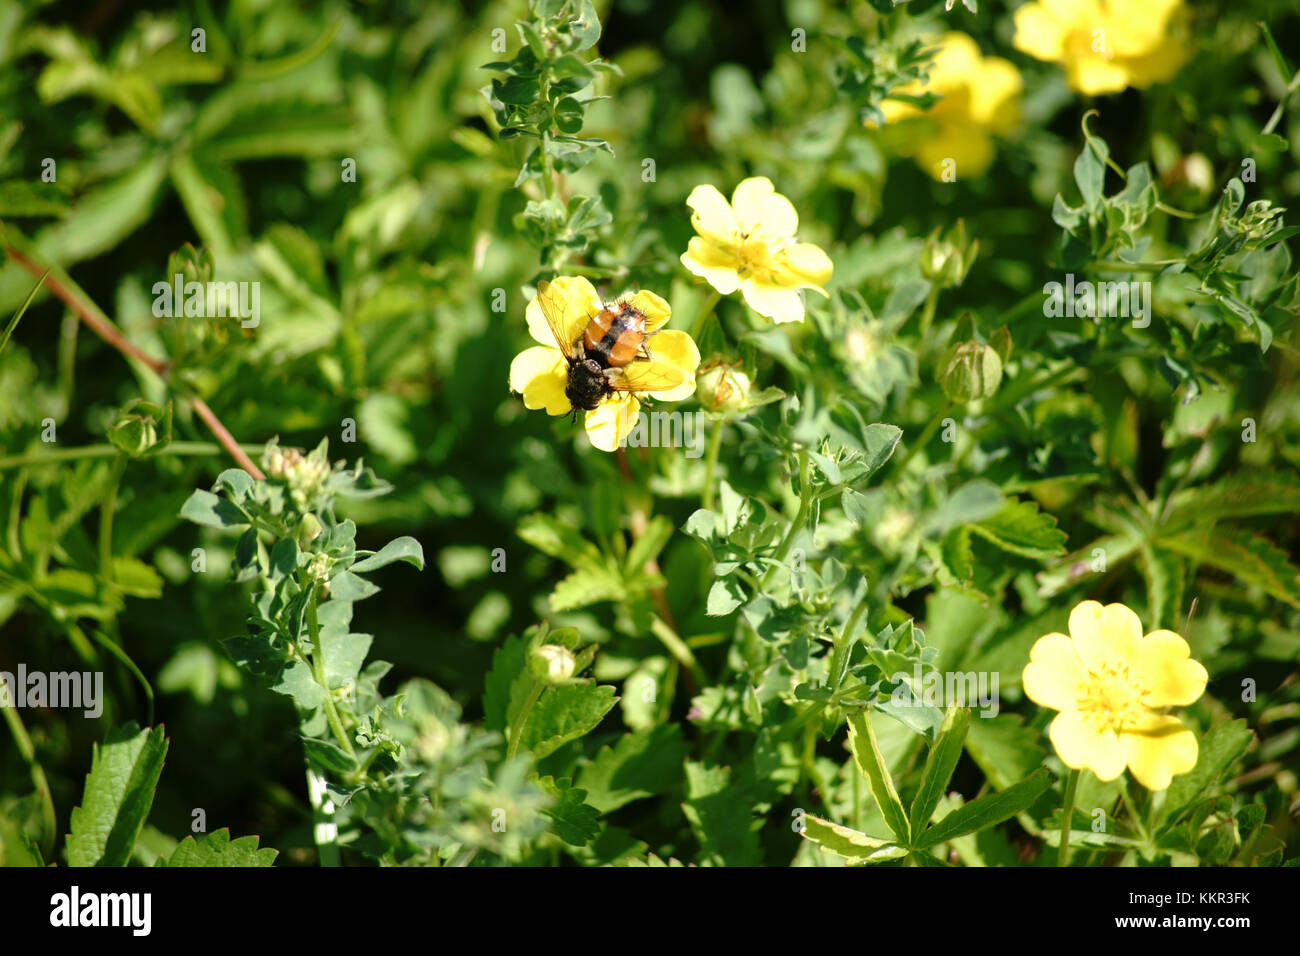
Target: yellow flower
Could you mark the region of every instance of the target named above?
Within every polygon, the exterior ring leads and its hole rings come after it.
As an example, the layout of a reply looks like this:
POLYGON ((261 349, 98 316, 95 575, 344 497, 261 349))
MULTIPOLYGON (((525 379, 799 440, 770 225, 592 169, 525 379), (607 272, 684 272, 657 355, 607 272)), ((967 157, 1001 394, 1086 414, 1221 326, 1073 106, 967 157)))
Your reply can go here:
POLYGON ((1014 18, 1016 27, 1015 48, 1041 60, 1060 63, 1066 68, 1069 86, 1087 95, 1117 93, 1130 86, 1142 88, 1170 79, 1191 55, 1183 41, 1168 30, 1183 0, 1037 0, 1017 8, 1014 18))
POLYGON ((1069 615, 1069 635, 1050 633, 1036 640, 1023 673, 1024 693, 1037 704, 1059 711, 1049 728, 1051 742, 1064 764, 1074 769, 1091 769, 1103 782, 1118 778, 1126 766, 1142 785, 1153 791, 1167 789, 1174 775, 1189 772, 1198 760, 1197 737, 1163 708, 1192 704, 1203 694, 1207 683, 1207 670, 1190 656, 1190 648, 1184 639, 1170 630, 1157 630, 1145 635, 1138 616, 1125 605, 1083 601, 1069 615))
MULTIPOLYGON (((695 393, 695 372, 700 360, 697 346, 687 333, 662 328, 670 319, 670 306, 659 296, 643 289, 624 299, 646 316, 647 344, 651 361, 634 361, 629 367, 628 375, 679 382, 666 390, 640 393, 610 392, 598 406, 585 414, 585 428, 593 446, 611 453, 623 442, 637 421, 641 404, 638 394, 657 400, 682 401, 695 393)), ((527 348, 512 361, 509 377, 510 389, 522 395, 528 409, 544 408, 552 416, 571 414, 574 410, 566 394, 569 365, 552 331, 542 304, 535 296, 526 307, 526 319, 531 336, 542 345, 527 348)), ((561 276, 551 283, 563 305, 550 319, 562 331, 568 343, 577 343, 590 319, 605 307, 597 292, 586 278, 561 276)))
POLYGON ((834 267, 825 252, 816 245, 795 241, 799 218, 790 200, 776 192, 772 183, 765 176, 743 180, 734 190, 730 205, 717 189, 709 184, 695 187, 687 199, 697 236, 691 239, 687 251, 679 258, 689 271, 708 282, 717 292, 728 296, 739 289, 746 303, 757 313, 778 323, 804 321, 805 311, 799 289, 811 288, 826 296, 823 286, 830 279, 834 267))
POLYGON ((932 127, 931 134, 910 138, 901 148, 906 155, 914 155, 922 168, 937 180, 943 180, 947 171, 956 176, 981 174, 991 165, 994 154, 992 134, 1009 132, 1019 121, 1019 98, 1024 84, 1015 65, 999 57, 983 57, 974 40, 962 32, 948 32, 937 40, 938 49, 926 85, 911 84, 897 91, 911 96, 929 92, 942 97, 926 111, 908 103, 887 98, 880 106, 887 123, 920 117, 932 127))

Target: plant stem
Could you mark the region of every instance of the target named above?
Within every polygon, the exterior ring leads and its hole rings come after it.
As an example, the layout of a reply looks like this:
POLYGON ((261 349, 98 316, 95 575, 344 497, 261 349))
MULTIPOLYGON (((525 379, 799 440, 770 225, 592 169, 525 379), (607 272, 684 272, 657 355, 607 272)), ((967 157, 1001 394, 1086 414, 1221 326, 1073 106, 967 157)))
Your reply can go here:
POLYGON ((514 758, 518 752, 523 730, 529 715, 545 687, 543 682, 534 678, 528 695, 523 704, 510 729, 506 760, 508 761, 514 758))
POLYGON ((691 338, 698 341, 698 337, 708 316, 712 314, 722 295, 714 288, 702 305, 687 331, 691 338))
POLYGON ((673 657, 695 681, 697 687, 707 686, 708 682, 691 649, 669 625, 658 615, 651 617, 651 630, 673 657))
MULTIPOLYGON (((0 457, 0 470, 55 464, 66 461, 114 457, 122 453, 117 447, 107 443, 101 443, 71 448, 52 448, 15 455, 0 457)), ((164 455, 218 457, 226 451, 222 445, 212 442, 173 441, 169 443, 158 454, 159 458, 164 455)), ((247 452, 260 452, 263 446, 244 443, 241 448, 247 452)))
POLYGON ((57 829, 57 821, 51 791, 42 767, 36 758, 34 746, 18 713, 14 702, 0 703, 0 708, 22 758, 27 765, 33 783, 41 802, 43 830, 41 845, 42 853, 45 858, 50 857, 57 829))
POLYGON ((1300 87, 1300 70, 1291 79, 1274 112, 1262 130, 1263 135, 1271 134, 1279 123, 1284 113, 1287 102, 1292 94, 1300 87))
POLYGON ((327 794, 325 780, 308 765, 306 772, 309 801, 312 805, 314 822, 313 837, 318 849, 321 867, 336 867, 340 865, 340 855, 337 840, 338 833, 337 826, 332 820, 334 807, 327 794))
POLYGON ((940 288, 938 284, 932 281, 930 287, 919 322, 919 333, 918 352, 926 346, 929 330, 935 316, 940 288))
POLYGON ((954 402, 948 401, 941 407, 927 424, 916 442, 911 444, 896 468, 901 473, 917 452, 927 444, 944 419, 948 416, 954 406, 954 402))
POLYGON ((113 580, 112 553, 112 536, 117 494, 125 468, 126 456, 120 453, 113 464, 108 489, 100 507, 99 539, 98 537, 100 574, 105 583, 111 584, 113 580))
POLYGON ((701 498, 701 507, 706 510, 712 510, 715 498, 714 477, 717 461, 719 456, 722 434, 725 427, 724 421, 718 420, 713 423, 709 446, 706 458, 706 466, 704 486, 701 498))
POLYGON ((789 552, 796 536, 802 529, 810 509, 812 496, 810 459, 806 448, 801 448, 799 456, 800 484, 800 499, 798 509, 785 536, 773 556, 773 564, 764 575, 761 582, 765 589, 768 585, 776 569, 783 563, 789 552))
POLYGON ((307 608, 307 616, 310 636, 312 644, 311 663, 313 677, 324 693, 324 705, 328 723, 341 748, 355 761, 356 755, 351 741, 345 731, 338 713, 328 681, 321 642, 317 611, 317 582, 309 579, 306 586, 312 589, 307 608))
POLYGON ((1074 803, 1080 771, 1071 769, 1067 778, 1062 810, 1061 831, 1057 859, 1057 867, 1064 867, 1068 866, 1069 852, 1069 839, 1074 803))

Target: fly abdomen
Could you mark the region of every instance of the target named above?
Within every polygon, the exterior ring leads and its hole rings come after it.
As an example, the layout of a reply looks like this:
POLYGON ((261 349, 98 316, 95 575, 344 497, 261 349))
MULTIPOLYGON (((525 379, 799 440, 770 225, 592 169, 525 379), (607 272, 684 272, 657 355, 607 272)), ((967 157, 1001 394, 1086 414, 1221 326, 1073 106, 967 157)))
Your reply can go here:
POLYGON ((583 344, 586 354, 606 368, 625 366, 635 359, 645 340, 645 316, 637 309, 623 302, 603 309, 592 318, 584 331, 583 344))

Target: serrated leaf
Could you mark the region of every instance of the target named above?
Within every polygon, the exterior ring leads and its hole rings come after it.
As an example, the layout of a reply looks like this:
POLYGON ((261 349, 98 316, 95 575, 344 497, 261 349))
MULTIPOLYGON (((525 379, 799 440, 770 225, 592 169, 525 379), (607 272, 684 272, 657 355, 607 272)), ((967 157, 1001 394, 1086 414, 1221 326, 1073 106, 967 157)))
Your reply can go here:
POLYGON ((552 821, 551 828, 555 835, 570 845, 581 847, 585 846, 598 836, 600 831, 599 812, 585 801, 587 791, 575 787, 570 779, 555 780, 552 776, 540 777, 539 783, 556 801, 552 806, 542 812, 552 821))
POLYGON ((1030 559, 1047 560, 1065 553, 1066 534, 1058 529, 1056 519, 1040 512, 1035 502, 1013 500, 1006 503, 996 514, 971 526, 972 531, 1001 549, 1030 559))
POLYGON ((1292 515, 1300 512, 1300 476, 1283 471, 1256 472, 1252 471, 1232 476, 1214 484, 1185 490, 1174 496, 1170 513, 1165 525, 1175 527, 1194 522, 1203 523, 1225 518, 1237 518, 1276 514, 1292 515))
POLYGON ((874 798, 887 824, 897 837, 900 845, 909 846, 910 833, 908 817, 904 809, 885 761, 880 751, 869 716, 866 711, 857 711, 848 715, 850 748, 858 766, 866 778, 874 798))
POLYGON ((930 750, 922 774, 921 781, 910 811, 910 833, 919 833, 928 823, 943 795, 963 750, 963 745, 970 722, 970 712, 969 708, 953 705, 949 709, 940 728, 938 736, 930 750))
POLYGON ((577 784, 588 791, 587 802, 603 813, 609 813, 630 802, 664 792, 674 787, 680 779, 683 761, 689 751, 689 746, 682 738, 680 726, 674 724, 661 724, 650 731, 624 735, 614 747, 604 746, 578 776, 577 784))
POLYGON ((535 759, 540 760, 565 744, 586 734, 596 727, 618 700, 613 686, 589 684, 569 684, 549 688, 543 692, 529 713, 520 738, 522 746, 532 752, 535 759))
POLYGON ((842 856, 855 864, 875 863, 898 858, 908 853, 906 848, 807 813, 803 819, 804 825, 803 836, 816 844, 822 849, 842 856))
POLYGON ((141 729, 134 723, 111 729, 100 744, 95 744, 91 770, 86 780, 82 804, 72 810, 67 847, 69 865, 76 867, 103 866, 125 866, 130 859, 136 838, 151 808, 157 783, 161 774, 168 745, 163 726, 141 729))
POLYGON ((1176 554, 1164 549, 1144 545, 1141 551, 1140 567, 1146 584, 1150 611, 1148 624, 1150 628, 1176 628, 1182 605, 1184 578, 1183 562, 1176 554))
POLYGON ((625 595, 624 581, 619 575, 604 567, 594 567, 577 569, 558 582, 550 598, 551 607, 558 612, 572 610, 602 601, 621 600, 625 595))
POLYGON ((701 847, 700 860, 705 865, 754 866, 760 863, 761 857, 757 835, 753 827, 752 811, 739 789, 734 786, 729 768, 688 761, 685 766, 687 785, 687 798, 681 807, 701 847))
POLYGON ((1262 536, 1240 529, 1216 528, 1212 531, 1192 531, 1160 538, 1161 545, 1204 564, 1208 564, 1232 575, 1246 584, 1261 588, 1266 594, 1294 607, 1300 607, 1300 570, 1288 562, 1287 555, 1262 536))
POLYGON ((586 539, 575 529, 544 513, 536 513, 521 520, 517 533, 518 537, 549 556, 560 559, 576 568, 586 564, 599 564, 601 554, 592 543, 586 539))
POLYGON ((924 848, 993 826, 1025 810, 1034 803, 1051 783, 1050 773, 1044 768, 1040 768, 1029 777, 999 793, 988 795, 958 808, 921 834, 913 843, 918 848, 924 848))
POLYGON ((1175 776, 1166 792, 1157 818, 1164 825, 1177 820, 1181 814, 1200 799, 1214 794, 1215 789, 1249 745, 1254 735, 1244 719, 1225 721, 1206 732, 1199 741, 1197 762, 1189 773, 1175 776))
POLYGON ((508 638, 493 654, 492 665, 485 678, 483 704, 486 726, 491 730, 503 731, 511 720, 512 699, 517 698, 515 709, 520 705, 533 678, 527 673, 527 639, 517 635, 508 638), (516 682, 519 688, 516 694, 516 682))
POLYGON ((259 848, 259 836, 247 836, 231 840, 229 829, 221 829, 205 835, 200 841, 190 835, 180 842, 165 863, 160 859, 155 865, 169 867, 271 867, 279 852, 271 848, 259 848))

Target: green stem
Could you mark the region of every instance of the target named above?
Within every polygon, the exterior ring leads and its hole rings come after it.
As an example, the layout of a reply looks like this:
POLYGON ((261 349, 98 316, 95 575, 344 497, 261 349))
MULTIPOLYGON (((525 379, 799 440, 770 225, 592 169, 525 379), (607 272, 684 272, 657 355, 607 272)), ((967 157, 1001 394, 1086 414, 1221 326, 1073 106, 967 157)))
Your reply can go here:
POLYGON ((705 464, 706 468, 704 486, 701 498, 701 507, 706 510, 712 510, 715 497, 714 476, 720 449, 722 434, 726 424, 720 420, 714 422, 705 464))
POLYGON ((328 796, 324 778, 309 765, 306 770, 309 801, 312 807, 314 820, 313 839, 317 846, 321 867, 338 867, 340 863, 340 854, 337 842, 337 826, 333 821, 333 808, 328 796))
MULTIPOLYGON (((100 458, 110 458, 120 455, 121 451, 116 446, 104 443, 64 449, 49 449, 8 456, 0 457, 0 470, 54 464, 66 461, 100 458)), ((218 443, 177 441, 168 444, 158 455, 200 456, 219 457, 227 452, 218 443)), ((257 453, 264 448, 260 445, 245 444, 240 446, 243 451, 257 453)))
POLYGON ((1080 771, 1071 769, 1067 778, 1065 794, 1063 799, 1060 840, 1058 848, 1057 867, 1067 867, 1069 857, 1069 838, 1075 798, 1080 771))
POLYGON ((721 294, 715 288, 705 300, 687 331, 690 336, 697 341, 702 330, 704 322, 713 312, 721 298, 721 294))
POLYGON ((850 616, 844 628, 834 643, 829 672, 827 676, 833 692, 839 690, 843 682, 846 670, 847 656, 852 645, 852 639, 859 621, 867 606, 867 599, 865 595, 850 616))
POLYGON ((15 706, 11 703, 3 703, 0 708, 21 756, 27 766, 33 783, 41 802, 43 830, 41 845, 43 857, 49 859, 57 829, 56 817, 51 791, 42 767, 36 758, 35 749, 15 706))
POLYGON ((1292 94, 1300 87, 1300 70, 1291 79, 1274 112, 1262 130, 1263 135, 1272 134, 1284 114, 1287 102, 1292 94))
POLYGON ((506 756, 507 761, 513 759, 517 754, 522 736, 522 732, 530 713, 546 686, 543 682, 533 678, 532 687, 510 729, 508 749, 506 756))
POLYGON ((927 424, 916 442, 911 444, 896 468, 901 473, 917 452, 922 448, 926 446, 942 422, 950 413, 954 406, 954 402, 948 401, 941 407, 927 424))
POLYGON ((800 466, 800 499, 798 509, 785 536, 773 556, 773 564, 764 575, 761 583, 766 589, 777 567, 782 565, 790 550, 796 536, 802 529, 811 507, 812 491, 810 459, 806 448, 801 448, 799 458, 800 466))
POLYGON ((929 330, 935 316, 940 288, 937 283, 931 282, 930 287, 919 322, 919 339, 918 350, 924 349, 927 343, 929 330))
POLYGON ((328 684, 317 612, 317 582, 309 578, 306 585, 312 589, 307 608, 307 616, 310 636, 312 644, 311 666, 314 679, 324 692, 324 705, 328 724, 341 748, 355 761, 356 755, 351 741, 345 731, 333 698, 333 694, 328 684))
POLYGON ((99 565, 101 578, 110 585, 113 581, 112 552, 112 534, 117 495, 126 464, 126 456, 120 453, 113 465, 108 488, 100 508, 99 539, 99 565))
POLYGON ((651 618, 651 630, 678 663, 694 677, 701 687, 707 686, 708 680, 697 661, 690 647, 680 637, 658 614, 651 618))

